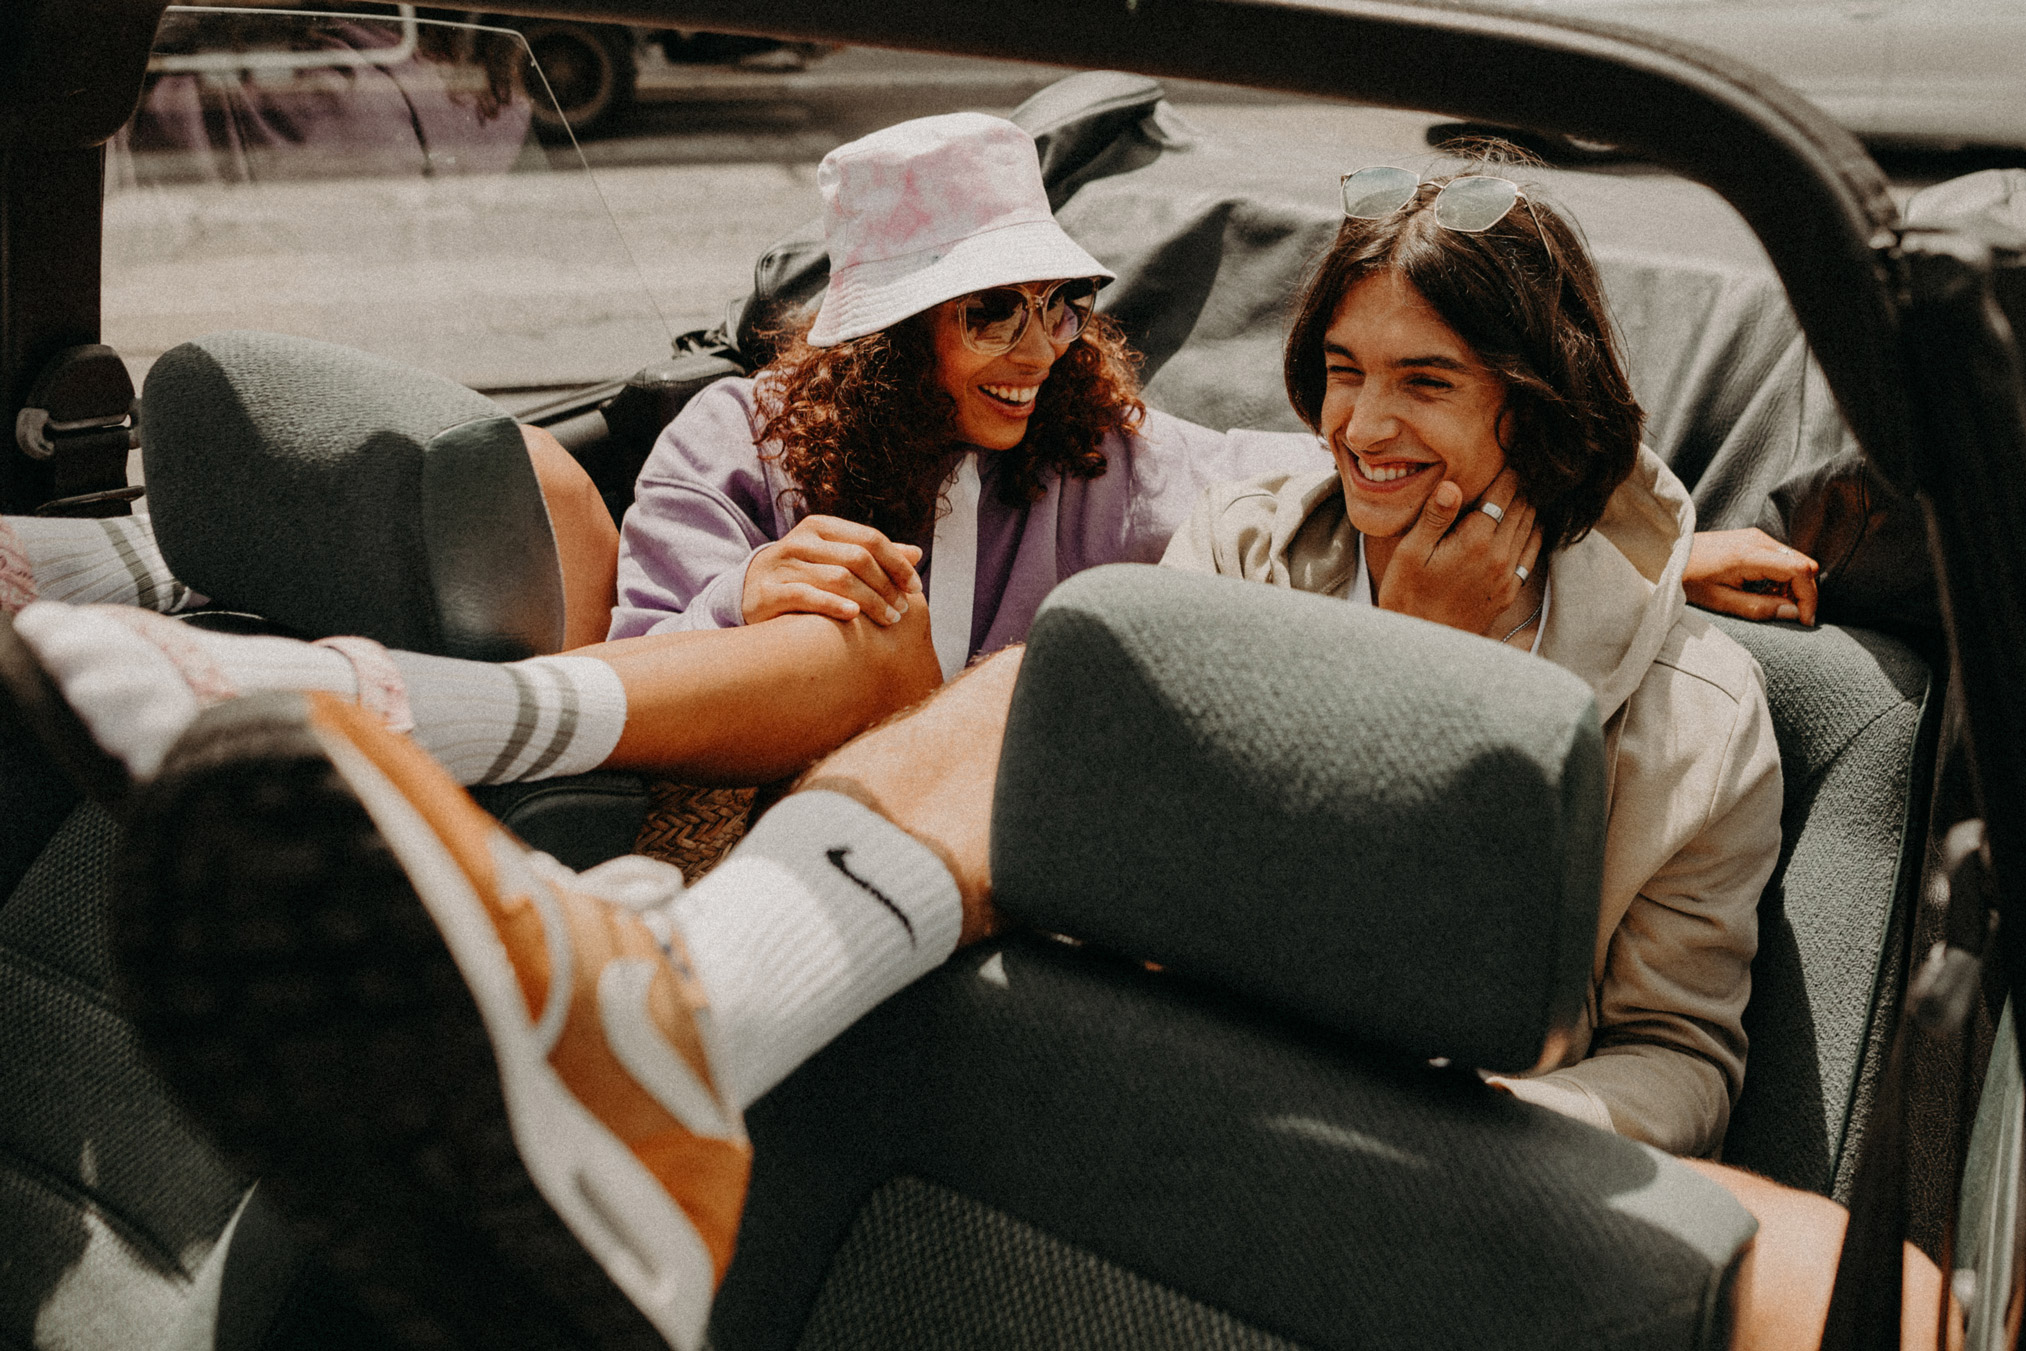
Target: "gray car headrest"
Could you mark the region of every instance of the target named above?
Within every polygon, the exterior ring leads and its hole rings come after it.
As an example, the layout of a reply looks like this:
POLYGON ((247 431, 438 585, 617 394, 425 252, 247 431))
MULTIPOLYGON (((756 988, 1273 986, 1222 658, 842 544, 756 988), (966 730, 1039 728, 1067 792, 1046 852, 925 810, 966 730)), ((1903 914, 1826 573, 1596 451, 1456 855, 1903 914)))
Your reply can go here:
POLYGON ((156 536, 174 575, 219 604, 255 612, 313 636, 360 634, 400 649, 487 660, 505 660, 556 651, 564 639, 564 598, 559 558, 538 482, 516 421, 490 400, 445 378, 341 346, 279 334, 238 331, 212 334, 169 350, 151 368, 143 393, 143 468, 156 536))
POLYGON ((1139 565, 1114 565, 1079 574, 1053 591, 1034 622, 1006 728, 990 837, 995 903, 1007 917, 1141 959, 1406 1053, 1502 1071, 1526 1070, 1558 1051, 1586 993, 1598 919, 1605 809, 1601 731, 1589 687, 1556 665, 1448 628, 1317 595, 1139 565))

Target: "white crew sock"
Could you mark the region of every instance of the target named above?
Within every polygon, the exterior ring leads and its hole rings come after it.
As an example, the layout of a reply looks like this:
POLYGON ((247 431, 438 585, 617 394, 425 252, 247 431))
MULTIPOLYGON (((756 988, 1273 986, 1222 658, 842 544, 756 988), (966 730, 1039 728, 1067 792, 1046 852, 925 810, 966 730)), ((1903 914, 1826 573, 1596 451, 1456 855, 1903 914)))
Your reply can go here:
POLYGON ((709 998, 708 1051, 720 1091, 735 1112, 748 1106, 874 1007, 947 959, 957 943, 963 915, 956 883, 936 853, 849 796, 823 791, 792 793, 765 815, 722 865, 666 905, 666 918, 680 930, 694 972, 709 998))
POLYGON ((143 780, 153 776, 170 746, 201 708, 256 689, 323 690, 359 701, 437 756, 461 783, 488 783, 559 776, 596 768, 610 755, 624 729, 627 699, 615 670, 591 657, 541 657, 504 665, 389 651, 368 640, 348 637, 314 644, 286 638, 213 633, 127 606, 73 606, 40 601, 25 608, 13 622, 100 744, 143 780))
POLYGON ((205 600, 170 574, 145 515, 99 519, 24 517, 0 517, 0 607, 11 613, 34 599, 131 605, 170 614, 205 600), (17 572, 24 567, 30 584, 23 592, 17 572))

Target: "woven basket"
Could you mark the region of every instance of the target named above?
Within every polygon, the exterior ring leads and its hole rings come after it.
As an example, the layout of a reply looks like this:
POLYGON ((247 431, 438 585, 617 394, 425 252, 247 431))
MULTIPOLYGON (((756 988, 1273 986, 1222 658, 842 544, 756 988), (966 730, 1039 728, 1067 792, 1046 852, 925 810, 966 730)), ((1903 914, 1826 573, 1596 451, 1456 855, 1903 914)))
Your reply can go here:
POLYGON ((635 851, 673 864, 680 869, 691 886, 713 869, 744 835, 757 790, 750 788, 712 788, 659 780, 650 785, 652 804, 635 843, 635 851))

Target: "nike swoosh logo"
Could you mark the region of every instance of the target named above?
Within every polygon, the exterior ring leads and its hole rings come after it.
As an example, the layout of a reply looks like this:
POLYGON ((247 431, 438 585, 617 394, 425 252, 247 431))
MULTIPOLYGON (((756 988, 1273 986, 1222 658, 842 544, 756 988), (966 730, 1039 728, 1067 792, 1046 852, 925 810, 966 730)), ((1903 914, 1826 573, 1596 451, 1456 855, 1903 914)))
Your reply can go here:
POLYGON ((915 930, 910 918, 892 900, 876 887, 853 872, 844 861, 851 852, 850 847, 835 847, 826 851, 825 857, 839 872, 882 904, 902 923, 908 935, 911 946, 917 945, 915 930))

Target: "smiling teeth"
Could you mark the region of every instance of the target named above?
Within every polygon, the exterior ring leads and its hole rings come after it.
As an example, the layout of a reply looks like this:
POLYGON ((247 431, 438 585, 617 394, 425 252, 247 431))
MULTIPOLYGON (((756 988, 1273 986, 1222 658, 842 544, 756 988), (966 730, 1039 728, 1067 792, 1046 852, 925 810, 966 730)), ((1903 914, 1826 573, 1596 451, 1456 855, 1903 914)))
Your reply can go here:
POLYGON ((1377 484, 1388 484, 1397 478, 1405 478, 1410 474, 1415 474, 1429 467, 1424 464, 1395 464, 1386 468, 1375 468, 1362 460, 1357 460, 1357 474, 1363 478, 1368 478, 1377 484))
POLYGON ((985 385, 980 387, 987 393, 1004 401, 1016 404, 1029 404, 1037 397, 1039 386, 1016 387, 1011 386, 985 385))

